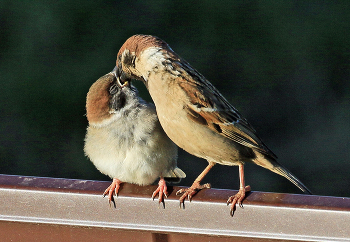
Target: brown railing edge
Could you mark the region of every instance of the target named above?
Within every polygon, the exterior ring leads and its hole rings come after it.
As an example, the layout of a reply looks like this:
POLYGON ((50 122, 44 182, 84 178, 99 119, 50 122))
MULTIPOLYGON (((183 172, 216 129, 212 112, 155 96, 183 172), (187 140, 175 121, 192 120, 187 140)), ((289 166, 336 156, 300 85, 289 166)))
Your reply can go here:
MULTIPOLYGON (((60 192, 71 192, 78 193, 95 194, 100 195, 111 183, 107 181, 84 180, 60 178, 41 177, 14 175, 0 174, 0 188, 26 189, 31 190, 40 190, 60 192)), ((299 194, 277 193, 253 191, 249 193, 244 201, 244 204, 267 206, 304 208, 307 209, 322 209, 329 210, 350 211, 350 198, 344 197, 323 196, 299 194)), ((212 189, 201 190, 192 200, 207 202, 221 202, 226 203, 228 197, 236 193, 238 191, 223 189, 212 189)), ((156 185, 140 186, 132 184, 124 183, 119 192, 119 196, 142 197, 150 197, 157 186, 156 185)), ((184 187, 172 186, 168 186, 169 195, 167 199, 176 200, 180 197, 175 195, 176 191, 184 187)))

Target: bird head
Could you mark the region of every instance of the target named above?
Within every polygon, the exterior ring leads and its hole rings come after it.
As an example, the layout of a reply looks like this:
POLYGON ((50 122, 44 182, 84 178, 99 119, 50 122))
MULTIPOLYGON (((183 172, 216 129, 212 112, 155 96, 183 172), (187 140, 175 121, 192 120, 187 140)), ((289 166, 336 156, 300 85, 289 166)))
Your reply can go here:
POLYGON ((126 40, 126 41, 122 46, 119 51, 117 57, 116 63, 116 67, 114 71, 117 78, 119 78, 121 83, 123 83, 127 80, 134 79, 140 80, 144 82, 147 87, 148 76, 150 72, 159 66, 165 64, 161 62, 166 60, 172 56, 173 52, 166 42, 157 37, 149 35, 135 35, 126 40))
POLYGON ((86 102, 86 114, 89 124, 97 125, 105 120, 109 119, 111 115, 110 112, 110 104, 111 96, 110 91, 112 87, 116 81, 115 75, 109 73, 99 78, 99 79, 91 86, 87 95, 86 102))
POLYGON ((120 78, 115 76, 115 69, 113 71, 105 75, 100 78, 91 86, 87 95, 86 104, 86 115, 90 125, 101 126, 105 124, 109 123, 114 113, 120 112, 124 107, 128 105, 132 105, 137 96, 137 89, 130 84, 130 80, 128 78, 121 82, 120 78))

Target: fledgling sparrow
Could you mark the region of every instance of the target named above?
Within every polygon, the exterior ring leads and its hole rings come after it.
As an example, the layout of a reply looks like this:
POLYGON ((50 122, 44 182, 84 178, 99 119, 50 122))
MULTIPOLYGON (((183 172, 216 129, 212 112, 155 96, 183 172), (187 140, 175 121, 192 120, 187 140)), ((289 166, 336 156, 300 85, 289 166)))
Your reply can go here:
POLYGON ((156 179, 160 177, 158 187, 152 195, 152 199, 159 193, 159 203, 163 202, 163 195, 167 196, 167 187, 164 179, 165 177, 182 179, 186 176, 182 170, 176 167, 177 163, 177 156, 178 148, 167 136, 164 132, 158 120, 154 105, 146 102, 138 96, 137 90, 128 82, 124 82, 122 86, 115 75, 111 72, 101 77, 90 87, 86 100, 86 115, 89 123, 85 139, 84 151, 99 171, 113 178, 113 182, 105 191, 103 195, 108 194, 109 203, 114 202, 113 193, 117 196, 120 186, 120 184, 124 182, 140 185, 148 185, 153 183, 156 179))
POLYGON ((232 166, 239 166, 240 186, 238 193, 228 199, 227 204, 232 204, 229 212, 232 216, 237 202, 241 207, 246 192, 250 191, 250 186, 245 186, 244 175, 244 162, 251 162, 270 170, 288 179, 305 193, 310 193, 303 183, 276 161, 277 157, 262 141, 256 134, 255 130, 206 78, 172 50, 167 43, 156 37, 148 35, 134 35, 125 42, 118 53, 116 64, 116 76, 121 78, 121 83, 130 78, 141 80, 146 86, 155 104, 159 120, 165 132, 175 144, 189 153, 207 160, 209 164, 206 168, 195 180, 190 188, 178 190, 178 194, 183 194, 180 199, 180 207, 187 196, 189 200, 202 188, 209 188, 210 184, 199 185, 203 178, 216 163, 232 166))

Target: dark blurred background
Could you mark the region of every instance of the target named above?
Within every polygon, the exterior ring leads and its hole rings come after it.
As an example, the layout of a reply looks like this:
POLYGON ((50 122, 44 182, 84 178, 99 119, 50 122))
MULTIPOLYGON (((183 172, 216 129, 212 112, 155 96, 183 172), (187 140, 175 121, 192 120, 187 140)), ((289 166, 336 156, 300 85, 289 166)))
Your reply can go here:
MULTIPOLYGON (((164 39, 175 51, 211 81, 221 92, 250 122, 267 145, 279 156, 279 160, 307 185, 315 194, 334 196, 350 196, 350 4, 348 0, 338 1, 169 1, 88 1, 84 0, 64 1, 0 1, 0 78, 1 82, 0 109, 0 173, 70 178, 111 180, 99 173, 83 153, 84 136, 87 124, 85 113, 85 96, 93 82, 114 68, 117 51, 129 36, 136 34, 152 34, 164 39)), ((251 185, 253 190, 279 192, 299 193, 298 189, 284 178, 257 166, 247 164, 246 169, 246 182, 251 185)), ((210 182, 214 188, 238 189, 238 168, 216 165, 203 181, 210 182)), ((178 164, 189 176, 179 184, 189 186, 207 164, 205 160, 195 158, 181 150, 178 164)), ((134 82, 144 99, 151 100, 142 83, 134 82)))

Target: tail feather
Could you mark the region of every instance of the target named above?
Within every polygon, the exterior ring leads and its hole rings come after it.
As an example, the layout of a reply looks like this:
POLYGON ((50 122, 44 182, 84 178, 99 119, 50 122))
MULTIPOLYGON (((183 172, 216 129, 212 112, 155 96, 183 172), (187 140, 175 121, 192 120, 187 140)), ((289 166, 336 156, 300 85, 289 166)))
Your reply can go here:
POLYGON ((286 178, 306 194, 312 194, 312 192, 294 175, 287 169, 280 165, 277 161, 262 154, 257 152, 255 152, 257 156, 257 157, 254 161, 254 163, 282 176, 286 178))
POLYGON ((180 168, 176 167, 173 172, 175 173, 176 177, 181 178, 186 178, 186 175, 180 168))
POLYGON ((275 166, 273 170, 270 170, 286 178, 295 185, 301 190, 305 193, 308 194, 312 194, 312 193, 297 177, 293 175, 290 171, 283 167, 278 164, 280 166, 275 166))
POLYGON ((176 183, 180 182, 182 178, 186 178, 186 175, 180 168, 176 167, 175 169, 166 174, 164 174, 164 179, 168 182, 176 183))

